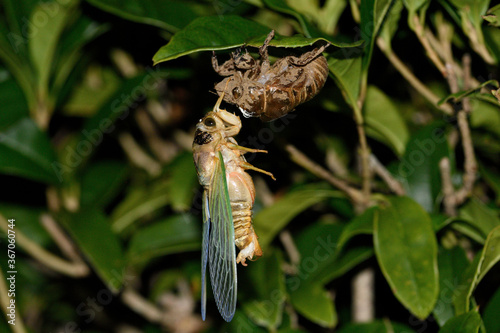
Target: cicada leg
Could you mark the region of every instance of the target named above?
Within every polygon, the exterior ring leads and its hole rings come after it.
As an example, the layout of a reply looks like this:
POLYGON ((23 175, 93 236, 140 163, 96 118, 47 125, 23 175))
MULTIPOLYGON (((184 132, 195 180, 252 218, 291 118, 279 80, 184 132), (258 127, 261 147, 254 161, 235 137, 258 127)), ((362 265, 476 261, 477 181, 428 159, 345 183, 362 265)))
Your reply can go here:
POLYGON ((293 56, 291 56, 287 57, 288 63, 299 66, 304 66, 306 65, 312 61, 317 57, 321 55, 321 54, 327 47, 331 45, 331 43, 327 43, 329 44, 324 45, 321 47, 314 50, 308 52, 299 57, 293 56))
POLYGON ((239 161, 239 166, 243 168, 244 169, 252 170, 265 174, 269 176, 274 180, 276 180, 273 174, 272 173, 256 167, 245 161, 241 161, 240 163, 239 161))

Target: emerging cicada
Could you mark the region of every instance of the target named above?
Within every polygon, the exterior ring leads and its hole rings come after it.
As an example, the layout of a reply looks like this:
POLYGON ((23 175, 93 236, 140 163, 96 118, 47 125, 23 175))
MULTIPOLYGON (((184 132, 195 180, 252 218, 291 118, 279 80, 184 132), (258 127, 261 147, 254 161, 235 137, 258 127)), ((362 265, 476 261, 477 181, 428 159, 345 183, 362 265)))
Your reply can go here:
POLYGON ((202 275, 202 287, 201 308, 203 321, 205 320, 206 310, 206 268, 208 262, 211 283, 217 306, 224 320, 230 321, 234 314, 236 306, 237 286, 237 277, 236 264, 240 263, 246 267, 246 259, 251 259, 255 256, 262 256, 262 251, 252 225, 252 209, 255 197, 255 190, 252 178, 244 171, 250 169, 264 173, 274 178, 271 173, 254 167, 245 160, 243 154, 247 152, 266 152, 266 151, 239 146, 233 137, 240 132, 241 122, 237 116, 219 108, 224 94, 222 94, 212 111, 199 121, 193 144, 193 155, 199 181, 204 188, 203 199, 202 275), (235 255, 235 244, 241 251, 235 255))
POLYGON ((214 86, 219 95, 225 94, 224 100, 229 103, 237 105, 245 117, 259 117, 263 121, 270 121, 281 117, 294 110, 296 106, 313 98, 321 89, 326 81, 329 70, 326 58, 321 54, 330 43, 305 53, 299 57, 293 56, 287 56, 278 60, 271 66, 268 57, 267 47, 274 36, 274 29, 268 36, 263 45, 259 48, 260 60, 255 60, 250 54, 239 51, 233 53, 232 58, 220 66, 214 53, 212 63, 214 69, 219 75, 227 77, 214 86))

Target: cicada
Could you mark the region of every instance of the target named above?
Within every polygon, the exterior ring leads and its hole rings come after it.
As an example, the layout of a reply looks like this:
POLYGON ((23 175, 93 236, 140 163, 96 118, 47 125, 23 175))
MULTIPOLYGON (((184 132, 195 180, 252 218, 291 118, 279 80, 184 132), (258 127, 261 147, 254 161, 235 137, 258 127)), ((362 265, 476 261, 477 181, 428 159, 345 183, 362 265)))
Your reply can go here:
POLYGON ((313 98, 325 84, 329 71, 327 59, 321 54, 330 43, 298 56, 287 56, 279 59, 271 66, 268 56, 267 48, 274 35, 274 29, 259 49, 260 59, 256 61, 249 53, 245 53, 240 50, 234 53, 230 59, 220 66, 214 52, 212 63, 214 70, 221 76, 227 77, 217 84, 215 89, 219 95, 225 93, 225 101, 238 106, 244 117, 258 117, 264 121, 270 121, 281 117, 294 110, 296 106, 313 98))
POLYGON ((212 288, 218 309, 224 319, 229 322, 232 318, 236 309, 237 289, 237 275, 236 264, 240 263, 246 267, 246 259, 251 259, 262 255, 262 251, 252 225, 252 209, 255 197, 255 189, 251 176, 244 170, 254 170, 275 177, 270 173, 255 167, 247 162, 242 154, 249 152, 261 152, 266 153, 267 151, 239 146, 233 137, 238 134, 241 128, 240 117, 219 108, 224 95, 222 93, 213 110, 197 123, 193 147, 193 155, 199 181, 204 188, 203 201, 202 271, 201 269, 202 281, 201 308, 203 321, 206 315, 206 270, 208 264, 212 288), (236 257, 235 244, 241 250, 236 257))

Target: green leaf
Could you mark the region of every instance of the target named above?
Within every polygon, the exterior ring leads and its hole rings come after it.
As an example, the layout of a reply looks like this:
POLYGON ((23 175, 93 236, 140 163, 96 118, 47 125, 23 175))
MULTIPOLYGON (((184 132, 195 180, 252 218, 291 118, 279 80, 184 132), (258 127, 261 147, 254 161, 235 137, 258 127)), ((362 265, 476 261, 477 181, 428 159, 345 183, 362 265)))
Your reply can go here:
POLYGON ((494 105, 485 101, 472 99, 470 102, 472 110, 470 117, 470 123, 472 128, 479 129, 484 129, 490 132, 495 134, 500 139, 500 114, 498 105, 494 105))
POLYGON ((276 235, 297 215, 311 206, 328 198, 339 196, 339 192, 331 190, 325 188, 324 184, 320 183, 302 187, 294 191, 289 193, 272 205, 261 210, 254 218, 254 227, 256 232, 259 237, 259 242, 264 251, 276 235))
POLYGON ((460 247, 457 246, 449 250, 440 248, 438 254, 439 280, 440 289, 439 296, 432 314, 441 328, 448 320, 454 316, 454 310, 452 302, 452 295, 462 288, 463 286, 458 278, 465 270, 469 264, 464 250, 460 247))
POLYGON ((396 197, 388 199, 388 207, 379 206, 379 214, 374 223, 374 244, 376 256, 382 271, 396 298, 418 318, 425 319, 431 312, 438 296, 437 242, 432 227, 431 220, 422 207, 408 197, 396 197))
POLYGON ((346 101, 351 107, 356 107, 359 94, 361 79, 362 58, 360 57, 362 53, 362 48, 352 48, 348 49, 343 49, 335 51, 334 53, 329 55, 328 59, 328 63, 330 71, 330 75, 337 85, 341 90, 346 101))
POLYGON ((438 122, 425 127, 412 136, 409 141, 402 159, 399 164, 396 171, 395 176, 404 185, 407 195, 412 198, 422 206, 425 210, 429 212, 433 211, 441 191, 441 178, 439 168, 439 163, 442 158, 450 155, 449 149, 445 134, 441 123, 438 122))
POLYGON ((491 8, 487 11, 486 15, 483 16, 483 20, 484 19, 491 25, 496 27, 500 27, 500 4, 497 5, 491 8))
POLYGON ((281 324, 283 311, 286 295, 284 276, 281 271, 282 263, 281 253, 275 250, 273 251, 267 251, 263 257, 254 263, 252 263, 252 268, 248 273, 252 282, 254 291, 252 300, 243 304, 243 309, 250 319, 260 326, 264 326, 270 330, 276 330, 281 324))
POLYGON ((37 30, 29 40, 29 45, 31 60, 37 74, 38 86, 44 94, 48 91, 49 80, 57 44, 64 27, 71 14, 73 4, 77 1, 71 1, 62 3, 58 1, 41 2, 34 9, 30 18, 31 22, 39 22, 39 20, 44 20, 44 24, 37 24, 36 27, 37 30))
POLYGON ((48 247, 49 244, 52 244, 52 239, 46 230, 42 225, 40 221, 41 214, 43 213, 43 209, 26 205, 17 205, 10 203, 0 203, 0 213, 7 219, 16 218, 16 224, 15 228, 17 228, 31 240, 43 247, 48 247))
POLYGON ((393 5, 388 15, 387 16, 386 21, 383 25, 380 31, 379 35, 385 42, 390 51, 391 46, 391 42, 398 28, 400 18, 403 7, 403 3, 400 1, 396 1, 393 5))
POLYGON ((407 333, 414 332, 410 330, 405 326, 397 324, 393 328, 390 322, 386 320, 387 321, 376 321, 369 323, 349 323, 340 329, 337 333, 397 333, 401 332, 407 333))
POLYGON ((0 112, 0 131, 4 130, 20 119, 25 118, 29 116, 29 112, 27 103, 22 91, 19 86, 6 70, 0 69, 0 99, 2 102, 2 108, 9 111, 7 112, 0 112))
POLYGON ((139 188, 135 188, 127 194, 126 198, 121 202, 111 214, 112 226, 113 230, 120 232, 139 219, 164 206, 169 202, 170 198, 168 194, 170 189, 167 181, 157 181, 149 187, 139 188))
POLYGON ((485 237, 490 233, 492 229, 500 225, 500 219, 495 211, 489 208, 483 203, 476 198, 471 198, 465 206, 462 207, 459 212, 459 216, 465 220, 471 225, 475 227, 482 232, 484 237, 485 237))
POLYGON ((120 289, 124 282, 124 254, 119 239, 111 230, 109 222, 104 214, 97 209, 89 207, 74 214, 68 214, 61 216, 61 221, 65 227, 77 244, 96 272, 112 292, 116 293, 120 289))
POLYGON ((323 285, 318 283, 306 283, 302 287, 290 292, 290 299, 293 306, 298 312, 311 321, 321 326, 331 328, 336 325, 338 320, 333 300, 327 291, 323 287, 323 285))
POLYGON ((361 36, 365 42, 365 47, 362 68, 362 84, 366 85, 366 82, 368 74, 368 70, 371 60, 371 58, 376 37, 378 34, 390 9, 392 4, 396 0, 378 0, 376 1, 364 1, 360 3, 361 23, 360 22, 361 36))
MULTIPOLYGON (((263 26, 253 21, 237 16, 230 15, 225 17, 222 21, 218 16, 203 17, 197 18, 186 27, 174 35, 171 39, 168 44, 161 47, 153 57, 154 64, 175 59, 185 55, 201 51, 220 50, 235 48, 244 45, 259 48, 263 43, 271 29, 263 26)), ((276 35, 269 45, 276 47, 300 47, 313 45, 316 41, 329 41, 323 37, 312 38, 307 38, 300 36, 285 37, 276 35)), ((360 42, 351 44, 332 42, 333 45, 339 47, 354 47, 360 44, 360 42)))
POLYGON ((196 192, 195 188, 198 188, 198 180, 195 167, 193 161, 193 154, 190 152, 183 152, 177 156, 175 160, 168 166, 167 171, 169 174, 168 195, 171 199, 170 203, 175 211, 185 211, 189 209, 193 202, 193 197, 196 192))
POLYGON ((103 10, 132 21, 152 25, 166 30, 171 32, 175 32, 185 27, 186 25, 197 17, 194 9, 188 2, 168 0, 156 1, 158 0, 147 0, 139 1, 127 0, 123 1, 117 0, 87 0, 93 5, 103 10))
POLYGON ((478 86, 464 91, 460 91, 456 93, 452 94, 449 95, 441 99, 436 105, 440 105, 447 102, 452 101, 456 103, 460 102, 463 98, 467 97, 471 97, 474 98, 474 93, 479 91, 484 87, 491 85, 497 88, 499 87, 499 84, 497 80, 489 80, 482 83, 478 86))
POLYGON ((431 0, 403 0, 403 3, 408 10, 408 11, 413 13, 415 12, 422 7, 427 4, 431 0))
POLYGON ((122 185, 127 178, 128 172, 128 166, 120 162, 110 161, 93 163, 90 167, 86 168, 81 181, 81 191, 80 200, 81 206, 88 206, 105 207, 115 196, 122 185))
POLYGON ((500 332, 500 322, 498 319, 498 312, 500 308, 500 288, 497 289, 484 308, 483 315, 483 319, 484 325, 486 329, 486 332, 500 332))
POLYGON ((127 253, 128 263, 133 265, 147 262, 153 258, 170 254, 189 251, 198 250, 201 245, 201 221, 196 219, 191 215, 183 214, 181 215, 175 215, 164 220, 141 229, 133 234, 127 253))
POLYGON ((482 322, 479 313, 475 311, 470 311, 470 312, 459 315, 449 320, 439 331, 439 333, 458 333, 456 332, 465 333, 476 333, 478 332, 482 322))
POLYGON ((360 234, 373 234, 373 222, 375 217, 374 215, 378 207, 370 207, 369 209, 365 210, 362 214, 357 216, 344 227, 338 241, 337 245, 339 252, 345 244, 353 237, 360 234))
POLYGON ((289 289, 294 290, 301 287, 305 284, 312 283, 321 283, 325 284, 340 276, 367 259, 373 255, 373 250, 369 247, 356 247, 349 249, 343 253, 340 253, 340 238, 342 230, 340 226, 331 224, 314 224, 301 233, 295 240, 297 248, 299 251, 301 258, 298 268, 298 274, 288 279, 289 289))
POLYGON ((28 118, 24 118, 10 126, 6 131, 0 134, 0 156, 2 156, 2 161, 0 164, 0 173, 15 175, 46 183, 54 184, 58 184, 59 181, 53 168, 54 161, 56 161, 56 157, 46 133, 42 132, 32 120, 28 118))
POLYGON ((87 140, 94 146, 99 145, 102 141, 104 134, 112 132, 115 127, 114 122, 118 119, 124 120, 130 113, 130 109, 134 107, 140 99, 144 98, 144 94, 156 88, 156 80, 162 75, 154 70, 149 70, 132 78, 125 80, 113 95, 99 110, 92 118, 87 119, 82 130, 82 140, 87 140))
POLYGON ((405 122, 397 108, 392 102, 389 97, 376 87, 370 85, 367 90, 367 93, 364 105, 364 109, 366 128, 366 134, 390 146, 399 157, 403 154, 409 138, 409 132, 405 122))
POLYGON ((470 302, 473 292, 479 283, 486 274, 500 259, 500 246, 497 245, 500 243, 500 225, 490 232, 486 240, 483 250, 478 254, 463 275, 462 284, 467 287, 460 289, 454 300, 454 304, 457 316, 458 315, 468 312, 470 307, 470 302))

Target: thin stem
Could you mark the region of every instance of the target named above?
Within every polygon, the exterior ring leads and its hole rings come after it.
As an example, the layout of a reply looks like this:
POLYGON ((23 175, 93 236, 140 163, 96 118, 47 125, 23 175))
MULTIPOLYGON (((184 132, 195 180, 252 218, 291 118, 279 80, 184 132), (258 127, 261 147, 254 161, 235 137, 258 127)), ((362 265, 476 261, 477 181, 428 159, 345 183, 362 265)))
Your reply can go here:
POLYGON ((439 102, 440 98, 437 96, 422 83, 413 73, 397 56, 392 50, 388 48, 386 44, 382 38, 377 38, 377 45, 382 51, 393 65, 400 73, 413 87, 418 92, 434 106, 448 115, 453 115, 453 108, 448 104, 443 104, 439 106, 436 104, 439 102))
POLYGON ((395 179, 392 175, 380 162, 375 155, 371 154, 370 157, 371 166, 373 170, 389 187, 393 192, 400 196, 405 195, 405 191, 403 187, 399 181, 395 179))
POLYGON ((353 202, 359 204, 364 202, 363 194, 358 190, 349 186, 346 182, 333 176, 332 174, 311 160, 304 154, 292 145, 287 145, 286 148, 290 155, 290 158, 296 163, 312 173, 318 177, 323 179, 327 181, 347 194, 353 202))
MULTIPOLYGON (((28 238, 20 230, 15 230, 16 234, 16 241, 26 252, 46 266, 60 273, 73 277, 82 277, 88 275, 90 269, 82 262, 70 262, 60 258, 49 252, 28 238)), ((8 223, 4 216, 0 215, 0 229, 7 233, 9 228, 8 223)))
POLYGON ((424 28, 421 24, 418 15, 414 15, 413 19, 416 29, 415 33, 420 42, 426 51, 428 57, 435 65, 444 77, 446 77, 447 73, 444 65, 435 51, 430 44, 429 41, 426 37, 427 36, 424 30, 424 28))
POLYGON ((445 213, 450 216, 456 216, 456 208, 454 196, 454 189, 452 184, 450 167, 450 163, 449 159, 445 157, 440 161, 439 166, 441 177, 442 185, 442 189, 444 197, 443 201, 445 213))
POLYGON ((366 268, 356 274, 352 282, 353 300, 352 306, 353 322, 359 323, 370 322, 374 320, 374 272, 372 268, 366 268))

